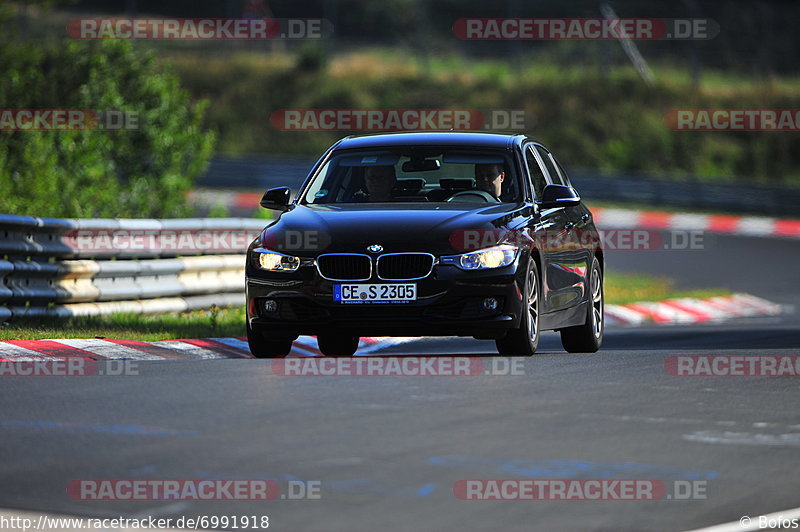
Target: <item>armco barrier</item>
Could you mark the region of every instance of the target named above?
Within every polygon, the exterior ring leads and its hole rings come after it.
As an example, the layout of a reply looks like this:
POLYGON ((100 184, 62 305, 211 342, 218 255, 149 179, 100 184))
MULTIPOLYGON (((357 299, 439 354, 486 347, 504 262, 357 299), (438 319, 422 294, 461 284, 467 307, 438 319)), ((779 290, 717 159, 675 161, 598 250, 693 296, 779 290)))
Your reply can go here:
MULTIPOLYGON (((611 174, 584 168, 571 168, 567 165, 571 180, 581 195, 595 201, 600 200, 668 207, 797 218, 800 214, 800 187, 783 184, 755 184, 746 179, 713 181, 687 176, 677 180, 668 176, 624 174, 611 174)), ((266 189, 282 186, 298 189, 315 163, 316 158, 284 155, 285 156, 237 157, 217 156, 213 158, 205 175, 197 183, 203 188, 238 188, 251 190, 254 196, 244 205, 232 205, 232 212, 252 212, 258 208, 258 200, 266 189)), ((212 205, 218 202, 211 196, 198 198, 203 203, 212 205)))
POLYGON ((0 322, 35 317, 59 317, 106 314, 117 312, 148 313, 179 311, 243 303, 245 248, 265 225, 265 220, 240 218, 152 219, 56 219, 0 214, 0 322))

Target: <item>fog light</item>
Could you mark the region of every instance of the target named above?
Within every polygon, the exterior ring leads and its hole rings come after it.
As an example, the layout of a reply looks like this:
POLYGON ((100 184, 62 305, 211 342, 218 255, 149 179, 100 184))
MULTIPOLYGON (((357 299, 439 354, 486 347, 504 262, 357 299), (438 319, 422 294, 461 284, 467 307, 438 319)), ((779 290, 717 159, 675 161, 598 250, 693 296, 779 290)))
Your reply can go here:
POLYGON ((487 310, 496 310, 498 306, 498 300, 494 298, 490 297, 489 298, 485 298, 482 303, 483 308, 487 310))
POLYGON ((270 313, 276 312, 278 308, 278 303, 274 300, 265 300, 263 306, 265 312, 270 313))

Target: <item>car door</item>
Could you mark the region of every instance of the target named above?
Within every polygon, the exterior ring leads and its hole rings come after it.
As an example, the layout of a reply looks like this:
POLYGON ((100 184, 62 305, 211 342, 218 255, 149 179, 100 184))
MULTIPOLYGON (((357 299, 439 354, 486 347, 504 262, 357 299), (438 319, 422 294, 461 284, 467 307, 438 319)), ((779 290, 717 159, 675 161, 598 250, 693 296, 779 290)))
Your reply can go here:
MULTIPOLYGON (((576 305, 586 298, 589 261, 581 243, 581 235, 578 229, 576 219, 580 219, 579 207, 568 206, 541 210, 542 215, 548 219, 550 223, 541 240, 543 244, 543 253, 547 258, 547 265, 543 274, 545 306, 550 311, 566 309, 576 305)), ((555 162, 548 150, 539 144, 533 143, 528 147, 544 175, 547 184, 565 185, 562 176, 557 169, 555 162)))
MULTIPOLYGON (((551 209, 544 209, 540 206, 531 222, 533 231, 541 257, 541 311, 543 315, 558 309, 552 302, 558 302, 558 297, 554 297, 562 287, 559 282, 559 274, 554 274, 553 265, 558 263, 560 247, 557 241, 557 237, 562 234, 567 221, 566 214, 563 208, 551 209)), ((538 158, 533 143, 527 143, 523 148, 524 160, 533 193, 533 200, 537 203, 541 201, 543 187, 548 184, 548 178, 542 162, 538 158)))
MULTIPOLYGON (((572 230, 576 235, 576 239, 581 243, 583 252, 587 261, 591 261, 595 241, 597 236, 595 231, 593 231, 592 217, 591 213, 582 201, 580 204, 569 206, 565 208, 568 218, 572 225, 572 230)), ((543 147, 539 147, 541 157, 547 157, 546 163, 548 170, 556 183, 572 187, 572 185, 566 172, 552 152, 543 147), (554 170, 556 175, 551 174, 554 170)))
MULTIPOLYGON (((574 224, 573 231, 577 234, 583 256, 590 266, 594 251, 599 241, 599 236, 593 224, 593 220, 591 212, 582 201, 579 205, 569 206, 566 210, 569 220, 574 224)), ((552 152, 548 152, 562 183, 568 186, 572 186, 567 173, 552 152)))

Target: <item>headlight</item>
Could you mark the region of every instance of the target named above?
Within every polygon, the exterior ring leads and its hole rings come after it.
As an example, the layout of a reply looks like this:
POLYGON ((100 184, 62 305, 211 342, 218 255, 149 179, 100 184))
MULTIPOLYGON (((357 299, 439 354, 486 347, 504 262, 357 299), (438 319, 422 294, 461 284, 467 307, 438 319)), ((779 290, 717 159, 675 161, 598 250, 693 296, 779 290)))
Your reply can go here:
POLYGON ((469 270, 492 269, 507 266, 515 261, 519 247, 507 244, 504 244, 486 249, 454 256, 442 257, 440 262, 453 264, 464 270, 469 270))
POLYGON ((300 257, 285 255, 265 250, 254 250, 254 261, 257 267, 263 270, 270 271, 293 271, 297 270, 300 264, 300 257))

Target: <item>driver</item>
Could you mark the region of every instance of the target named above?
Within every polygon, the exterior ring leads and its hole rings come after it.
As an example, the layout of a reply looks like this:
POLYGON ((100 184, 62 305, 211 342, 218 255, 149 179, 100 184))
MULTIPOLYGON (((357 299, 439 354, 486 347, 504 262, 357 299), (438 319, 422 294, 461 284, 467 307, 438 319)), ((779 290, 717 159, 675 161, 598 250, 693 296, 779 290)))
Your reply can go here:
POLYGON ((501 165, 492 163, 488 164, 480 163, 475 165, 474 173, 476 181, 476 188, 490 193, 496 198, 500 198, 502 187, 502 183, 506 175, 502 170, 501 165))
POLYGON ((364 175, 366 188, 368 193, 366 200, 372 202, 384 202, 391 201, 393 196, 392 192, 396 182, 396 175, 394 166, 375 166, 366 168, 364 175))

